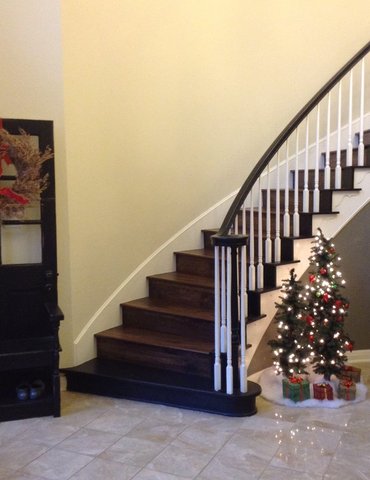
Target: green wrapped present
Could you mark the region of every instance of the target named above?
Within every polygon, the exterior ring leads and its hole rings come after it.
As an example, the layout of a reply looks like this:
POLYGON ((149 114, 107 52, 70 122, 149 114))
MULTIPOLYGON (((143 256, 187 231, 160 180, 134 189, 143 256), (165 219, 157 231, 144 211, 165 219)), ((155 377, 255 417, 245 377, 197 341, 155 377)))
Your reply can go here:
POLYGON ((338 398, 340 398, 348 401, 353 400, 355 400, 356 396, 356 384, 350 379, 340 380, 338 387, 338 398))
POLYGON ((282 380, 283 394, 283 398, 288 398, 294 402, 302 401, 310 398, 310 391, 309 382, 301 377, 297 376, 293 376, 286 379, 286 378, 282 380))

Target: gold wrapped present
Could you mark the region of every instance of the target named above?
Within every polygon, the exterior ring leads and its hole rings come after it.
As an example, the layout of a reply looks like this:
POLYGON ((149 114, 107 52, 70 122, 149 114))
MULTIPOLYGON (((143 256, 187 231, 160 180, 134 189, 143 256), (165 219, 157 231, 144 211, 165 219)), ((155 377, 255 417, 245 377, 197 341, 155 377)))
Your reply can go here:
POLYGON ((356 384, 350 379, 344 379, 339 382, 338 389, 338 398, 340 398, 348 401, 353 400, 355 400, 356 396, 356 384))

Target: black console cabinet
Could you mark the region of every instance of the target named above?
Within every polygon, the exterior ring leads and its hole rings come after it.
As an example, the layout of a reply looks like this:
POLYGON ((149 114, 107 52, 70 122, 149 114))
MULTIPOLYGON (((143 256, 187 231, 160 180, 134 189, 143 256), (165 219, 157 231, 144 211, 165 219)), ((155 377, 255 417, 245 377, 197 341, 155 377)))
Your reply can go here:
MULTIPOLYGON (((57 283, 57 259, 54 158, 50 158, 42 164, 41 177, 46 175, 47 183, 39 201, 32 203, 30 211, 21 218, 4 215, 0 224, 0 421, 18 419, 37 416, 60 415, 59 344, 58 333, 63 314, 58 306, 57 283), (34 387, 36 382, 44 388, 38 390, 29 388, 29 384, 34 387), (24 385, 24 395, 19 395, 20 385, 24 385), (37 257, 31 252, 38 251, 37 257)), ((12 135, 18 135, 23 131, 30 135, 38 144, 38 150, 43 152, 49 147, 54 153, 53 138, 53 122, 42 120, 0 119, 0 128, 12 135)), ((10 153, 6 162, 2 157, 2 170, 0 170, 0 187, 12 188, 19 172, 15 167, 14 159, 22 153, 21 149, 18 153, 10 153)), ((3 150, 8 146, 3 142, 3 150)))
POLYGON ((63 319, 63 315, 58 307, 46 303, 45 308, 45 319, 49 324, 45 336, 13 339, 0 339, 0 421, 19 419, 31 417, 52 415, 56 417, 60 416, 60 388, 59 365, 59 345, 58 336, 59 322, 63 319), (17 396, 17 388, 21 385, 32 385, 36 380, 41 380, 45 388, 38 398, 20 400, 17 396))

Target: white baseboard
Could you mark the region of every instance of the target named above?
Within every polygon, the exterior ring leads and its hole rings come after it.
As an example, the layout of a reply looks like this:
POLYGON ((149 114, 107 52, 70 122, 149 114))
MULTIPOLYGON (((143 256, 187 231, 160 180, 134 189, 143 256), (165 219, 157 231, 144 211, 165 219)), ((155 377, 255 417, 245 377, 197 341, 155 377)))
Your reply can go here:
POLYGON ((370 364, 370 350, 366 349, 368 350, 355 350, 351 352, 347 353, 348 361, 350 363, 360 363, 369 362, 370 364))

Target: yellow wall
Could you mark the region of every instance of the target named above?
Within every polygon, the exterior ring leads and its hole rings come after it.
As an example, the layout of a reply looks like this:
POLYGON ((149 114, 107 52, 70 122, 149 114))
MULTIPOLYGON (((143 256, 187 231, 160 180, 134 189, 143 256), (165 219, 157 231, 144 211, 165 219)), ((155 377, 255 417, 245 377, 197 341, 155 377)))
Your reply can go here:
POLYGON ((346 0, 79 0, 1 0, 1 38, 9 30, 11 38, 5 41, 13 56, 5 50, 9 78, 0 89, 1 116, 55 119, 56 123, 57 155, 58 230, 61 304, 67 316, 62 332, 64 365, 73 363, 72 342, 112 292, 153 251, 192 219, 239 186, 255 162, 287 122, 333 73, 369 40, 370 6, 368 0, 354 0, 350 6, 346 0), (21 69, 22 85, 14 84, 21 69), (64 108, 65 146, 63 142, 63 104, 64 108), (15 12, 19 18, 6 24, 15 12), (61 20, 62 54, 59 34, 61 20), (27 56, 27 68, 22 67, 27 56))
POLYGON ((71 359, 73 354, 73 341, 70 286, 70 275, 67 202, 65 144, 64 131, 62 57, 60 1, 55 0, 0 0, 0 34, 1 56, 0 109, 0 117, 5 118, 34 119, 52 120, 54 124, 54 132, 56 175, 57 213, 58 233, 59 297, 66 319, 61 328, 61 337, 64 358, 71 359))

